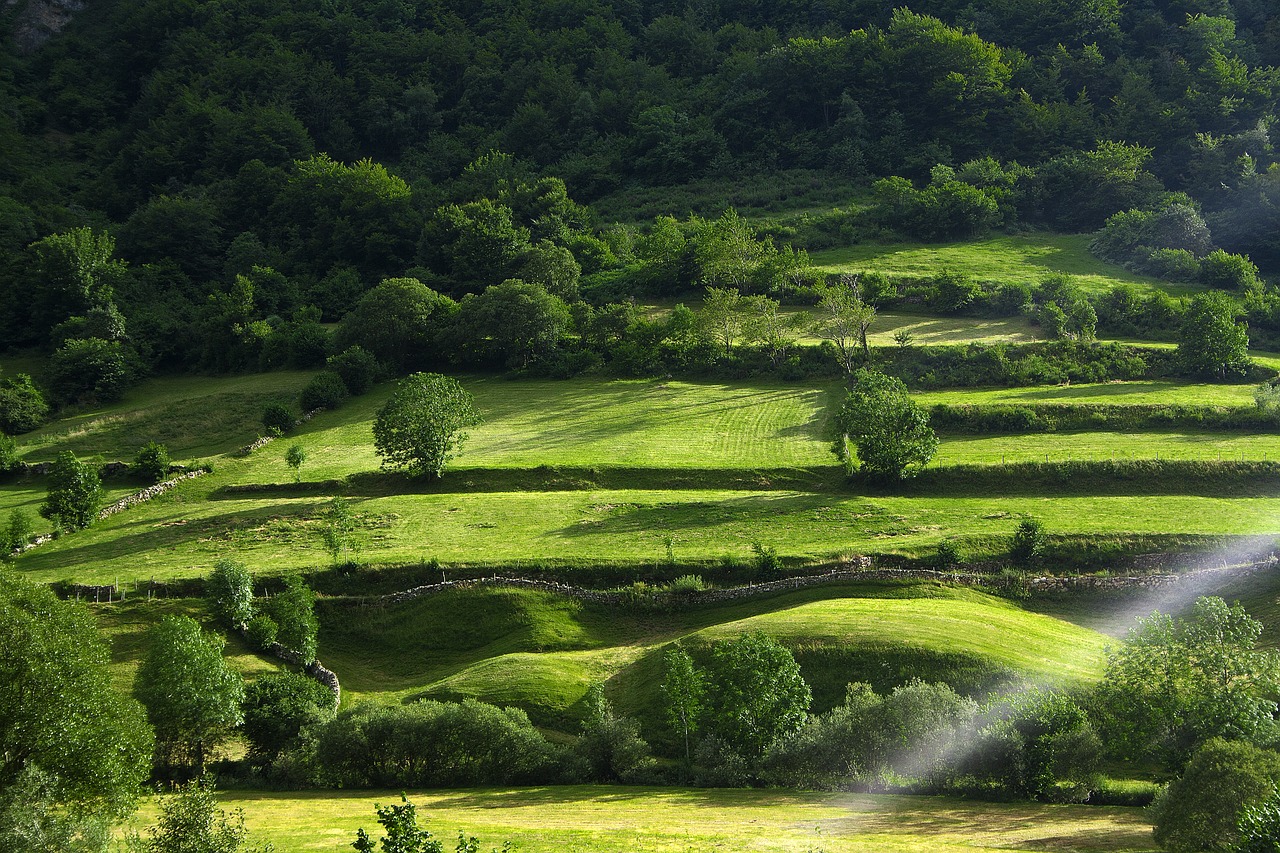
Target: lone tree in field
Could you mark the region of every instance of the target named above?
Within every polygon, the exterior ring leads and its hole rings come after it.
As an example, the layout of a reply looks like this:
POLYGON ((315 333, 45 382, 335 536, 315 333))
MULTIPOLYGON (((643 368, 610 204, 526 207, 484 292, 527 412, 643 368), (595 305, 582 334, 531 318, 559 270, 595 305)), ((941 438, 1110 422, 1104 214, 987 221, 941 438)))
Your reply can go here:
POLYGON ((1185 369, 1194 374, 1221 378, 1243 374, 1249 366, 1247 326, 1235 320, 1241 311, 1230 297, 1218 291, 1209 291, 1195 295, 1191 302, 1180 330, 1177 353, 1185 369))
POLYGON ((93 465, 79 460, 69 450, 59 454, 49 471, 48 480, 48 495, 38 511, 42 516, 65 529, 77 530, 89 527, 96 519, 104 498, 104 492, 98 472, 93 465))
POLYGON ((890 482, 902 479, 911 465, 926 465, 936 452, 938 440, 928 421, 928 416, 909 396, 905 385, 899 380, 872 370, 862 369, 855 374, 855 383, 835 415, 835 452, 852 474, 853 467, 847 444, 852 440, 862 470, 869 479, 890 482))
POLYGON ((458 448, 467 437, 466 428, 480 424, 482 420, 475 406, 473 397, 455 379, 434 373, 415 373, 402 380, 391 397, 378 413, 373 428, 376 450, 385 467, 406 469, 411 475, 433 479, 441 477, 446 462, 454 456, 458 448))

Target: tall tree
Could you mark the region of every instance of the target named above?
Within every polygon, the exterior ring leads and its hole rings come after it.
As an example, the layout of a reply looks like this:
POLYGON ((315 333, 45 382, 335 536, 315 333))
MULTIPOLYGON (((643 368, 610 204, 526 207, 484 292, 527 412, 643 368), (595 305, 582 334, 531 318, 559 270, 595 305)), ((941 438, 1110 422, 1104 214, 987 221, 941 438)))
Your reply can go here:
POLYGON ((89 463, 79 461, 71 451, 62 451, 55 460, 48 473, 48 494, 39 511, 42 516, 65 529, 76 530, 88 528, 96 519, 105 494, 97 468, 89 463))
POLYGON ((689 653, 678 644, 669 647, 664 656, 664 675, 661 688, 666 704, 668 721, 683 740, 686 762, 691 758, 691 738, 697 729, 703 706, 705 691, 705 676, 695 665, 689 653))
POLYGON ((754 761, 762 757, 767 749, 780 738, 797 730, 804 722, 812 695, 791 652, 770 636, 757 632, 744 635, 734 640, 718 643, 713 650, 708 681, 707 731, 721 739, 745 758, 754 761))
POLYGON ((23 853, 52 850, 84 851, 104 849, 107 837, 102 831, 109 823, 130 813, 149 770, 153 740, 141 705, 119 694, 110 684, 110 653, 87 610, 78 604, 59 600, 50 590, 0 570, 0 849, 23 853))
POLYGON ((223 658, 224 639, 204 633, 191 617, 168 615, 147 633, 147 653, 135 677, 134 693, 146 708, 148 717, 155 729, 162 764, 170 771, 175 763, 187 765, 197 777, 203 774, 206 759, 242 721, 243 680, 223 658))
POLYGON ((1198 375, 1222 378, 1243 373, 1249 364, 1247 327, 1236 320, 1241 310, 1230 296, 1217 291, 1199 293, 1192 299, 1180 328, 1177 352, 1186 370, 1198 375))
POLYGON ((875 308, 861 300, 858 288, 859 277, 855 275, 842 275, 838 284, 823 287, 814 326, 815 333, 835 346, 842 365, 848 374, 852 374, 860 350, 864 362, 871 360, 866 334, 875 317, 875 308))

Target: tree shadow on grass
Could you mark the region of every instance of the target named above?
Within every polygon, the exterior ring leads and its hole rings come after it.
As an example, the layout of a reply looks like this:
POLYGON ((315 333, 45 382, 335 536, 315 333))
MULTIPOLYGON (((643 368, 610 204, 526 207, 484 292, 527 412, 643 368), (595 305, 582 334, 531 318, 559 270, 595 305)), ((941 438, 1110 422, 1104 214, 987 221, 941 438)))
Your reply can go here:
MULTIPOLYGON (((220 542, 229 547, 235 531, 252 530, 277 519, 298 519, 323 513, 328 502, 291 503, 286 509, 276 506, 262 507, 192 519, 187 518, 178 511, 168 516, 158 518, 154 515, 103 530, 93 529, 85 533, 69 534, 53 544, 37 549, 24 557, 21 568, 32 572, 87 564, 169 548, 203 540, 211 543, 220 542), (66 542, 84 535, 84 544, 63 546, 66 542)), ((142 577, 149 572, 141 566, 136 573, 142 577)))
POLYGON ((310 481, 299 483, 258 483, 221 486, 210 494, 211 500, 300 496, 318 494, 371 498, 413 494, 424 495, 434 494, 622 490, 805 491, 830 492, 842 489, 842 475, 838 466, 817 466, 805 468, 671 468, 624 466, 541 466, 534 468, 460 468, 446 472, 442 478, 434 480, 415 479, 398 472, 361 472, 340 480, 310 481))
MULTIPOLYGON (((831 499, 828 495, 806 494, 789 494, 778 496, 765 494, 720 500, 667 502, 645 505, 627 503, 602 505, 592 508, 601 513, 601 518, 584 520, 554 532, 570 538, 632 534, 666 530, 689 530, 731 524, 752 526, 807 512, 812 513, 830 509, 831 499)), ((810 523, 838 523, 855 520, 843 516, 827 519, 814 516, 810 523)), ((865 526, 859 523, 859 532, 865 532, 865 526)))

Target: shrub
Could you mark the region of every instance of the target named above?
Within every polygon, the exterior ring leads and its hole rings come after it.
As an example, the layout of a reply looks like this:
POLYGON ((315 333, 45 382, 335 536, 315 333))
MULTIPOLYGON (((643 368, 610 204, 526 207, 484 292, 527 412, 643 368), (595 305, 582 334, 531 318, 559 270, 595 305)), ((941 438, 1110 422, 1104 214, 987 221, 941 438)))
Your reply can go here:
POLYGON ((65 403, 86 401, 109 402, 121 399, 132 378, 125 352, 120 342, 89 338, 68 341, 54 353, 49 362, 50 386, 56 398, 65 403))
POLYGON ((341 377, 338 373, 331 371, 321 371, 304 388, 300 395, 300 406, 305 413, 319 409, 337 409, 348 396, 348 390, 341 377))
POLYGON ((1169 281, 1187 282, 1196 280, 1200 273, 1200 264, 1192 252, 1184 249, 1173 249, 1164 248, 1153 250, 1148 257, 1145 266, 1150 275, 1169 281))
POLYGON ((588 766, 593 782, 631 782, 652 764, 649 746, 640 735, 638 722, 633 719, 616 715, 604 694, 602 685, 596 684, 591 688, 586 699, 588 710, 575 750, 588 766))
POLYGON ((246 639, 253 648, 260 650, 266 650, 277 642, 278 632, 278 627, 275 621, 269 616, 264 614, 255 616, 248 621, 245 630, 246 639))
POLYGON ((1172 853, 1189 853, 1193 851, 1230 849, 1238 839, 1238 817, 1245 808, 1262 804, 1272 795, 1280 781, 1280 754, 1244 742, 1214 739, 1207 742, 1193 756, 1182 775, 1158 796, 1152 808, 1154 820, 1153 834, 1158 844, 1172 853))
POLYGON ((95 521, 105 495, 97 469, 88 463, 79 461, 69 450, 58 455, 48 474, 48 495, 39 510, 40 514, 62 528, 73 530, 87 528, 95 521))
POLYGON ((431 701, 387 707, 368 702, 344 712, 318 730, 317 763, 322 777, 329 783, 345 787, 450 787, 531 783, 554 778, 556 751, 531 724, 525 712, 514 708, 500 708, 469 699, 459 703, 431 701))
POLYGON ((262 423, 265 430, 270 434, 283 434, 293 429, 296 423, 296 417, 288 407, 280 403, 271 403, 265 407, 262 417, 262 423))
POLYGON ((41 391, 37 388, 29 375, 19 374, 11 379, 0 379, 0 431, 11 434, 21 434, 35 429, 42 424, 48 415, 49 408, 41 391))
POLYGON ((15 439, 0 432, 0 473, 6 472, 16 467, 18 463, 17 450, 17 444, 15 439))
POLYGON ((218 559, 206 585, 206 598, 222 624, 227 627, 235 630, 249 622, 253 616, 253 585, 252 576, 245 564, 229 558, 218 559))
POLYGON ((146 479, 153 483, 158 483, 167 477, 171 466, 171 462, 167 448, 162 444, 152 441, 142 447, 135 458, 134 465, 135 470, 146 479))
POLYGON ((1013 536, 1010 545, 1010 559, 1018 565, 1027 568, 1035 566, 1043 555, 1045 544, 1045 536, 1042 523, 1035 519, 1029 518, 1021 521, 1013 536))
POLYGON ((357 396, 366 393, 377 379, 381 369, 376 358, 361 346, 353 345, 337 355, 332 356, 326 361, 329 369, 338 374, 350 395, 357 396))

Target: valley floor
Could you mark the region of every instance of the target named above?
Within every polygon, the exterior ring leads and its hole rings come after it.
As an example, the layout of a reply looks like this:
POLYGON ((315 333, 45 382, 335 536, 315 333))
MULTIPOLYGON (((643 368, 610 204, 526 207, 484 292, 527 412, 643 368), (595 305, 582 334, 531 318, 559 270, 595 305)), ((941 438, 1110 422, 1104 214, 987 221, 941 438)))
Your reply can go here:
MULTIPOLYGON (((425 825, 451 849, 458 831, 480 838, 481 851, 499 847, 509 839, 518 853, 701 853, 708 851, 767 851, 781 853, 979 853, 983 851, 1037 851, 1043 853, 1156 851, 1145 811, 1136 808, 983 803, 936 797, 756 790, 649 788, 618 786, 551 787, 410 792, 409 799, 417 805, 420 825, 425 825)), ((278 853, 347 851, 361 826, 377 838, 374 805, 399 802, 400 792, 337 791, 296 793, 233 791, 220 795, 226 809, 242 809, 255 842, 270 841, 278 853)), ((137 818, 149 819, 156 809, 150 802, 137 818)))

